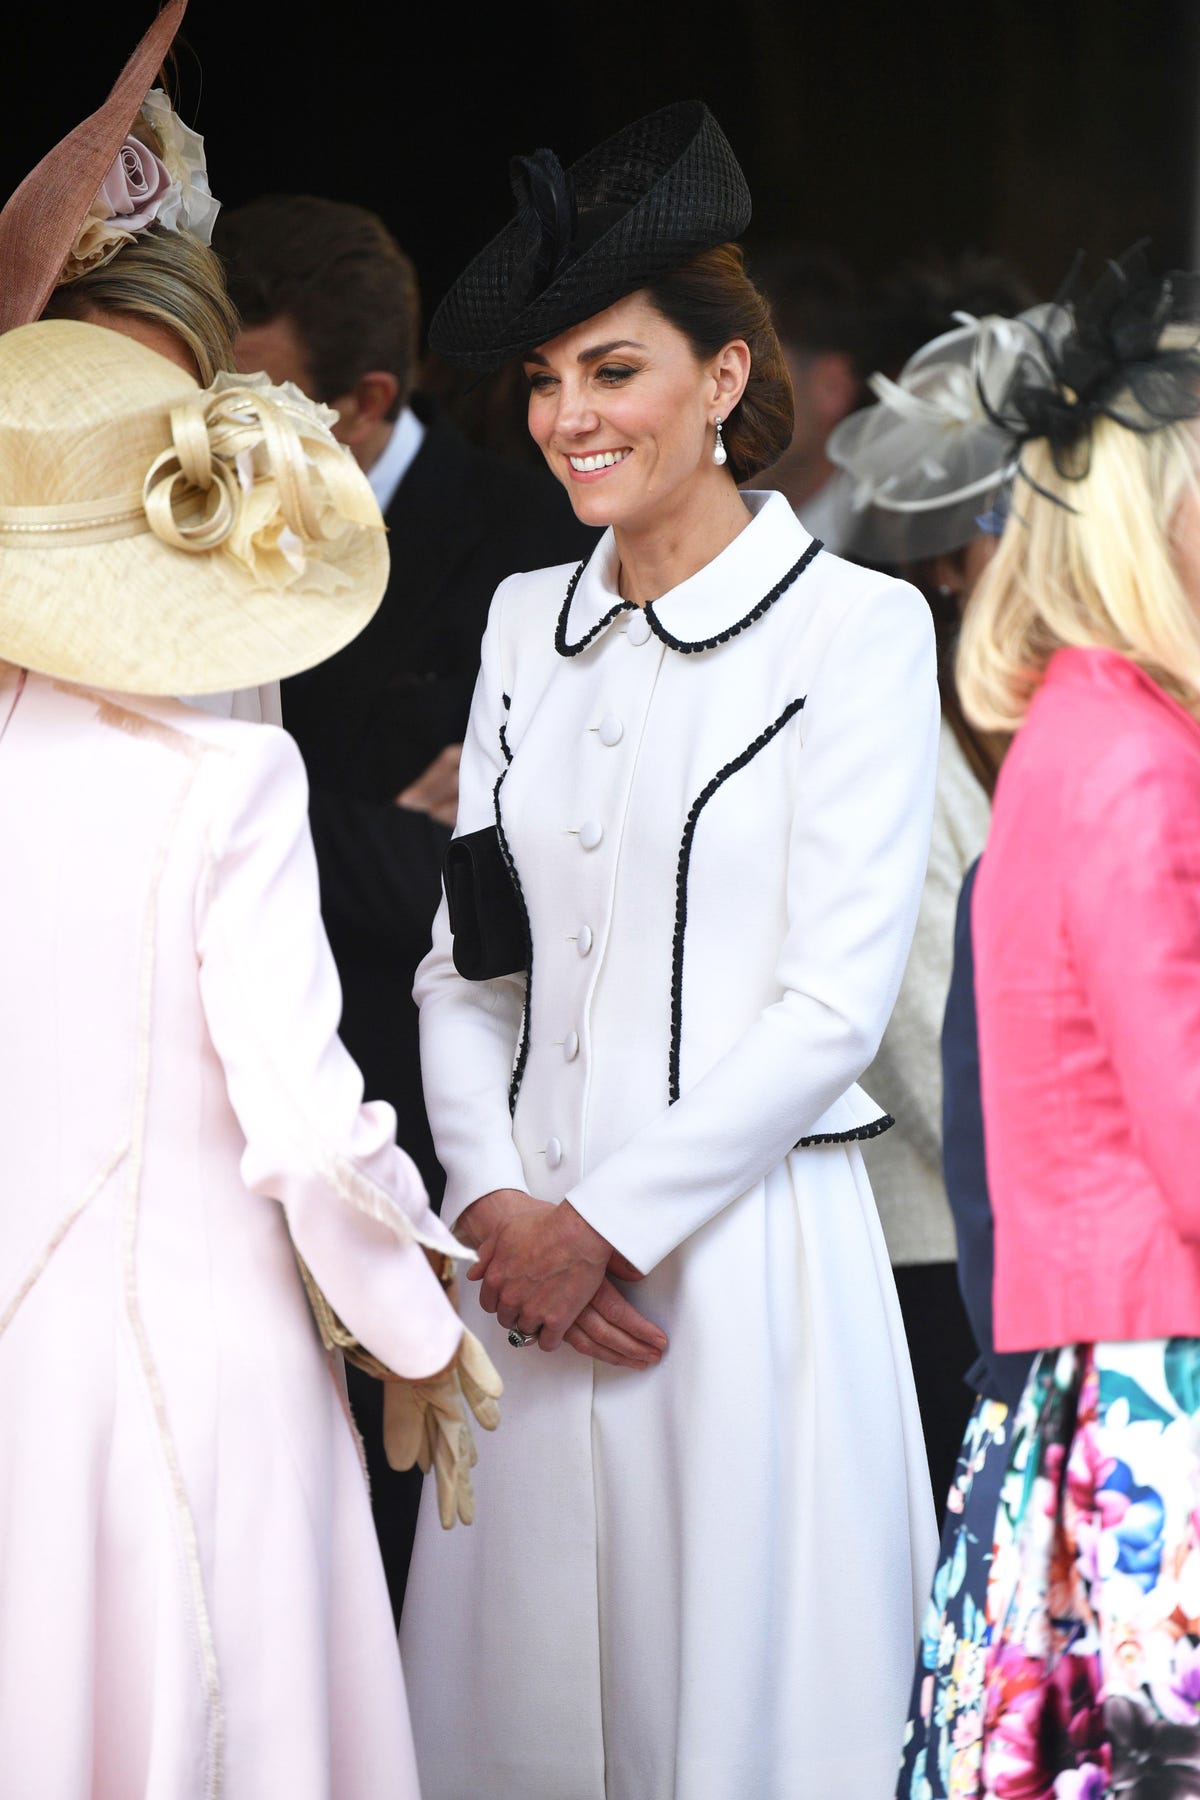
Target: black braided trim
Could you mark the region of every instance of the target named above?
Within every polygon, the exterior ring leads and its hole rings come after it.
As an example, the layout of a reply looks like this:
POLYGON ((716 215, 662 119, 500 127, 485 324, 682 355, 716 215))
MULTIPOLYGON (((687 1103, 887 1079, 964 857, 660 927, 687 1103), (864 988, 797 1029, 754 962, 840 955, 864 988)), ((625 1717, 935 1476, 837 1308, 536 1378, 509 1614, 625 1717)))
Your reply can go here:
POLYGON ((522 911, 526 944, 526 992, 519 1044, 509 1088, 509 1110, 513 1114, 528 1055, 529 1041, 533 952, 531 928, 522 886, 505 833, 500 806, 500 792, 508 771, 507 767, 498 777, 494 787, 493 804, 499 845, 522 911))
POLYGON ((499 730, 499 744, 506 763, 512 763, 512 752, 507 741, 507 721, 502 721, 499 730))
POLYGON ((651 628, 663 643, 680 653, 688 654, 706 651, 726 642, 750 627, 763 616, 810 565, 823 547, 822 540, 814 539, 799 560, 775 586, 742 618, 716 635, 702 640, 689 641, 676 638, 659 621, 654 611, 654 602, 648 603, 644 610, 651 628))
POLYGON ((566 636, 567 624, 571 600, 587 563, 581 562, 571 576, 556 627, 554 643, 556 651, 564 657, 577 655, 583 650, 624 610, 633 610, 634 602, 620 600, 582 637, 575 644, 568 644, 566 636))
POLYGON ((818 1133, 803 1137, 795 1144, 797 1149, 824 1145, 841 1144, 878 1137, 895 1125, 896 1121, 892 1115, 886 1114, 871 1122, 842 1132, 818 1133))
POLYGON ((678 863, 676 885, 676 914, 673 941, 671 1005, 671 1036, 669 1058, 669 1103, 674 1104, 680 1097, 679 1065, 682 1024, 682 999, 684 944, 687 915, 687 889, 690 859, 696 827, 703 808, 728 778, 746 766, 805 705, 804 696, 790 702, 778 718, 759 735, 740 755, 724 766, 708 783, 691 807, 685 822, 678 863))

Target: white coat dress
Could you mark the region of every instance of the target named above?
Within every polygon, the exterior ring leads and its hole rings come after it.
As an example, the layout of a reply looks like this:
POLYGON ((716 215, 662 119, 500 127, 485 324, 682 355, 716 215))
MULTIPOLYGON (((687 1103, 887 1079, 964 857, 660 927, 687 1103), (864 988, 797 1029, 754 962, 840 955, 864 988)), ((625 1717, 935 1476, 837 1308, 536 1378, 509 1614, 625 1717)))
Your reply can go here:
POLYGON ((444 1537, 426 1494, 401 1634, 427 1800, 885 1800, 895 1774, 915 1633, 935 1558, 934 1516, 904 1337, 884 1244, 856 1140, 881 1129, 881 1111, 854 1083, 874 1054, 900 983, 925 873, 937 752, 938 707, 929 609, 913 589, 821 553, 779 494, 748 496, 754 519, 712 563, 641 612, 619 600, 614 538, 606 534, 577 581, 568 566, 510 578, 494 598, 461 769, 459 832, 501 821, 532 930, 531 976, 471 984, 455 974, 444 906, 417 983, 427 1104, 447 1182, 445 1219, 499 1186, 569 1201, 648 1277, 629 1292, 671 1340, 659 1369, 626 1372, 562 1351, 512 1350, 496 1321, 481 1314, 483 1338, 507 1381, 504 1431, 480 1446, 474 1530, 444 1537))
POLYGON ((421 1377, 447 1364, 461 1331, 417 1241, 448 1244, 414 1167, 395 1144, 392 1109, 362 1105, 362 1078, 335 1034, 341 995, 320 920, 303 764, 286 734, 159 701, 93 693, 0 665, 0 993, 0 1439, 0 1794, 22 1800, 419 1800, 402 1674, 340 1358, 322 1349, 296 1267, 294 1244, 348 1326, 395 1371, 421 1377))

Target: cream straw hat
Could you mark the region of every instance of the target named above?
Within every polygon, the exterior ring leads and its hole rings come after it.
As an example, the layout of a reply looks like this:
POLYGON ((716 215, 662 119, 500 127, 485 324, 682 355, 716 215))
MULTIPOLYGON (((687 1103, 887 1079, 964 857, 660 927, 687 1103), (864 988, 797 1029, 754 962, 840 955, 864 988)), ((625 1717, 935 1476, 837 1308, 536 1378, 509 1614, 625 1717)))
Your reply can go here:
POLYGON ((263 378, 221 375, 208 390, 156 353, 112 330, 72 321, 41 321, 0 335, 0 659, 73 682, 137 694, 203 693, 252 686, 299 672, 329 657, 361 631, 382 599, 389 565, 382 519, 365 476, 328 429, 334 415, 290 387, 270 387, 263 378))

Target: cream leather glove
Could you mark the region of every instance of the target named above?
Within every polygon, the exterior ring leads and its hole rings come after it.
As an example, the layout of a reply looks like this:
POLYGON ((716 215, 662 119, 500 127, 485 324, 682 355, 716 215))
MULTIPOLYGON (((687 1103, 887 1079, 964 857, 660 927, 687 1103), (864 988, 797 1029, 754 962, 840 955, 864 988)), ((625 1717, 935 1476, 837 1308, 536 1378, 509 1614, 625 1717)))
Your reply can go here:
POLYGON ((499 1423, 498 1400, 503 1390, 502 1380, 479 1340, 465 1328, 455 1361, 439 1375, 416 1381, 392 1378, 385 1383, 383 1403, 383 1431, 385 1452, 390 1466, 400 1471, 415 1465, 427 1474, 432 1466, 437 1484, 439 1513, 443 1529, 451 1529, 458 1519, 468 1525, 473 1522, 475 1506, 470 1470, 478 1458, 462 1402, 464 1397, 482 1428, 493 1431, 499 1423))

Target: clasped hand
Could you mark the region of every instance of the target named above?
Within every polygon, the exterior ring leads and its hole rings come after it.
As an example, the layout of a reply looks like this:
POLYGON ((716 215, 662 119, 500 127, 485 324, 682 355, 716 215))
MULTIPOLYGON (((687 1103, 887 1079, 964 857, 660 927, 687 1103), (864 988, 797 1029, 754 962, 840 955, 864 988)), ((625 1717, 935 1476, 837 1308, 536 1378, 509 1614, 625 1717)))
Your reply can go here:
POLYGON ((639 1280, 640 1274, 614 1252, 612 1245, 565 1201, 553 1206, 516 1190, 500 1190, 474 1203, 460 1218, 457 1230, 479 1253, 467 1279, 479 1282, 481 1307, 497 1316, 500 1325, 536 1334, 539 1348, 551 1352, 566 1343, 579 1352, 620 1367, 641 1368, 654 1367, 667 1347, 667 1336, 639 1312, 609 1278, 639 1280))

